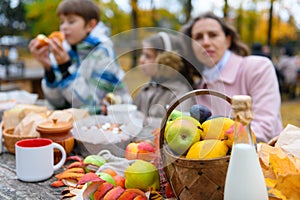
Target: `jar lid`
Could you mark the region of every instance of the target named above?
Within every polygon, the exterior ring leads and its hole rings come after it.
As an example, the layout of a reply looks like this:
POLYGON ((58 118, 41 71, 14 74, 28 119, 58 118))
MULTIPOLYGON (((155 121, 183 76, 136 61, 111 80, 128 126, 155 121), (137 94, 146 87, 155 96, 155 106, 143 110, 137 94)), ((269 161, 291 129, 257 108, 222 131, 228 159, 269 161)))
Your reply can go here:
POLYGON ((57 121, 57 119, 55 118, 53 118, 52 121, 43 122, 37 126, 36 130, 41 133, 59 133, 66 132, 72 129, 73 126, 71 122, 67 122, 57 121))

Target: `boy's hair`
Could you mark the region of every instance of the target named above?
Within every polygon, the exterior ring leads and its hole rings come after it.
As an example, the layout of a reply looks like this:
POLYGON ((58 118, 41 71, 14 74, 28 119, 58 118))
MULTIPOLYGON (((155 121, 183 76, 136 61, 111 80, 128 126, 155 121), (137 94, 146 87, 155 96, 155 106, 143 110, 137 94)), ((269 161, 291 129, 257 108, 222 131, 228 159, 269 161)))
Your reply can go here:
POLYGON ((83 17, 86 23, 88 23, 90 20, 95 19, 97 20, 97 23, 100 19, 100 9, 96 3, 95 3, 91 0, 63 0, 59 5, 57 9, 57 15, 67 15, 74 14, 83 17))

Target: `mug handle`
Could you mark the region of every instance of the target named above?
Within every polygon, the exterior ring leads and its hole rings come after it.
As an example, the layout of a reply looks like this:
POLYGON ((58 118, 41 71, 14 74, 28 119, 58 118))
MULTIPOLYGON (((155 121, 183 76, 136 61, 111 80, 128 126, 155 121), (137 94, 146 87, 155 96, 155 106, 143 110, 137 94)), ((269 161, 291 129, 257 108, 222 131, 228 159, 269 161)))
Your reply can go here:
POLYGON ((65 150, 60 144, 56 143, 52 143, 53 147, 54 148, 55 148, 61 151, 62 155, 62 157, 60 161, 55 165, 53 167, 54 170, 56 170, 60 168, 65 163, 66 159, 66 154, 65 150))

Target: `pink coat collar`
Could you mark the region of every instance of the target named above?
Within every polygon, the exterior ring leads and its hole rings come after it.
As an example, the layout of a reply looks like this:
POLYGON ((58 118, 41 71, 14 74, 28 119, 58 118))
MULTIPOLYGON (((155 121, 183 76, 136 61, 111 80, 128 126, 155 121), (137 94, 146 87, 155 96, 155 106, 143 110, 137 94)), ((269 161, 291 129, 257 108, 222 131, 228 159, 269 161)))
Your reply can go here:
MULTIPOLYGON (((236 80, 240 66, 241 65, 243 61, 243 57, 240 56, 232 52, 228 61, 222 70, 220 77, 211 83, 216 82, 222 82, 230 84, 234 82, 236 80)), ((205 82, 206 82, 205 80, 200 83, 200 88, 204 88, 205 82)))
POLYGON ((238 73, 239 70, 238 70, 241 66, 243 59, 243 57, 239 56, 236 54, 232 53, 228 61, 225 65, 218 80, 226 83, 232 83, 236 80, 238 73))

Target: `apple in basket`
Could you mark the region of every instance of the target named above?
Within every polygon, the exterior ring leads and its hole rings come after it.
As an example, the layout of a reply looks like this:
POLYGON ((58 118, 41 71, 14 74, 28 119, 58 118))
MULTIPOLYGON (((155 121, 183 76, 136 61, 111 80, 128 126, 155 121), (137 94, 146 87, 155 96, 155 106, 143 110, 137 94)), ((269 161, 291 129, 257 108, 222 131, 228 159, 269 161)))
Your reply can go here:
POLYGON ((176 118, 184 116, 182 115, 184 114, 180 111, 175 109, 176 110, 173 110, 170 114, 168 118, 168 123, 170 121, 174 121, 176 118))
POLYGON ((201 137, 202 132, 202 128, 200 122, 194 118, 190 116, 181 116, 170 122, 166 127, 165 131, 164 136, 168 145, 172 151, 178 155, 181 155, 185 153, 194 143, 199 141, 201 137))

